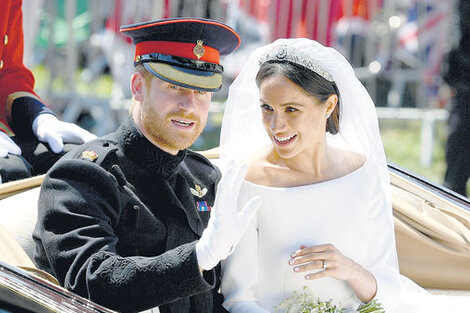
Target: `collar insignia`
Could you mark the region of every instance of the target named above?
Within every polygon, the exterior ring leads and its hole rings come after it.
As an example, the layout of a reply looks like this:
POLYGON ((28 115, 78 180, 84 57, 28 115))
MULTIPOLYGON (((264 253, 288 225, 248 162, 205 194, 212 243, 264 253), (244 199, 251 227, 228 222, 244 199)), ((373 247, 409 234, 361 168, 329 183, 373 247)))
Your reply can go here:
POLYGON ((80 156, 80 159, 87 160, 93 162, 98 158, 98 154, 97 153, 93 151, 86 150, 82 152, 80 156))
POLYGON ((199 198, 201 198, 206 195, 207 191, 208 191, 207 188, 201 188, 201 186, 197 184, 196 183, 195 188, 190 188, 191 193, 199 198))
POLYGON ((205 50, 203 46, 203 41, 201 40, 197 40, 197 44, 196 45, 193 49, 193 54, 199 59, 205 54, 205 50))

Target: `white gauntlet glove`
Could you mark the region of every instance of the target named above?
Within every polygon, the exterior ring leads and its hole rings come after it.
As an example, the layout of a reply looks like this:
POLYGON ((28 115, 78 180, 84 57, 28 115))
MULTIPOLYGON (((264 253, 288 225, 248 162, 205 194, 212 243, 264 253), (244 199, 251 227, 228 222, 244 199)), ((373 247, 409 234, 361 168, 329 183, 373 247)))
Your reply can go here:
POLYGON ((4 158, 6 157, 8 153, 16 155, 21 155, 21 150, 19 146, 5 133, 2 131, 0 131, 0 157, 4 158))
POLYGON ((226 173, 219 182, 215 201, 207 227, 196 245, 196 252, 199 265, 203 270, 209 270, 216 266, 220 261, 224 259, 230 254, 248 226, 252 218, 261 204, 261 197, 253 197, 238 213, 237 202, 240 188, 246 173, 247 168, 245 164, 238 169, 234 169, 234 163, 231 162, 226 173))
POLYGON ((40 114, 34 119, 32 127, 34 135, 42 142, 47 142, 54 153, 59 153, 63 151, 64 147, 64 143, 71 143, 80 144, 95 139, 97 136, 89 132, 72 123, 60 121, 52 114, 40 114))

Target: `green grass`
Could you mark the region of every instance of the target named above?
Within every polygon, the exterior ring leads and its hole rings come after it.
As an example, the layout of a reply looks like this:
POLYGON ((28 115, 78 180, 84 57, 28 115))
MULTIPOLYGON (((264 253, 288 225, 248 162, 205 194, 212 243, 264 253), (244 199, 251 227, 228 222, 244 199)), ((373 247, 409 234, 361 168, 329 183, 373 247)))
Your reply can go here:
MULTIPOLYGON (((393 121, 388 120, 380 122, 381 133, 386 155, 388 161, 400 166, 414 173, 424 177, 431 181, 443 185, 444 177, 447 166, 445 159, 445 147, 448 134, 447 127, 447 123, 442 121, 436 123, 432 154, 433 156, 433 161, 431 165, 427 167, 420 164, 420 146, 421 124, 419 121, 393 121)), ((467 183, 467 195, 470 195, 470 184, 467 183)))
POLYGON ((432 154, 433 156, 433 162, 428 168, 420 164, 420 153, 421 145, 420 141, 421 129, 421 123, 418 121, 407 121, 385 120, 380 122, 381 134, 387 158, 387 160, 415 173, 425 177, 442 185, 444 174, 446 169, 445 154, 445 146, 447 135, 447 127, 445 122, 437 122, 432 154))
MULTIPOLYGON (((98 78, 89 83, 85 83, 79 78, 82 71, 81 70, 76 73, 75 80, 75 86, 77 93, 84 95, 88 95, 96 97, 109 98, 111 94, 112 86, 112 79, 110 75, 102 75, 98 78)), ((33 73, 36 79, 35 82, 35 89, 41 91, 46 89, 50 79, 50 73, 46 67, 42 65, 39 65, 33 68, 33 73)), ((70 92, 64 79, 60 78, 55 78, 52 84, 52 90, 59 93, 65 93, 70 92)))

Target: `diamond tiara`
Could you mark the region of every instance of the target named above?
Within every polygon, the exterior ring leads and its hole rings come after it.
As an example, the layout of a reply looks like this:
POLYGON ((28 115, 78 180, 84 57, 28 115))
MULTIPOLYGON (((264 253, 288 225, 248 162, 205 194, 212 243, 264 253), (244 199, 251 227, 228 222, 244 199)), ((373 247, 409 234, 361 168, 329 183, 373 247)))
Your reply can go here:
POLYGON ((287 45, 283 45, 273 48, 260 58, 259 63, 260 67, 264 63, 268 61, 286 61, 294 63, 305 67, 311 70, 321 76, 328 81, 334 82, 333 76, 314 60, 310 58, 305 56, 287 45))

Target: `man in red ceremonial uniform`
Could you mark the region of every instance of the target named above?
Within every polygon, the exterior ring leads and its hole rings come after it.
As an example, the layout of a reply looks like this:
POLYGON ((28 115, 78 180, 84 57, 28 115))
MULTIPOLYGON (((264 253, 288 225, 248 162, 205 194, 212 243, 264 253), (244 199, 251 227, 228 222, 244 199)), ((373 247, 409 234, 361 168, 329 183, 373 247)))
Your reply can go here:
POLYGON ((46 172, 58 158, 71 148, 66 147, 64 152, 64 142, 78 144, 94 139, 94 135, 76 125, 59 121, 52 111, 46 107, 34 92, 34 78, 32 74, 23 64, 23 38, 21 0, 2 0, 2 8, 0 12, 0 177, 2 182, 19 179, 46 172))

